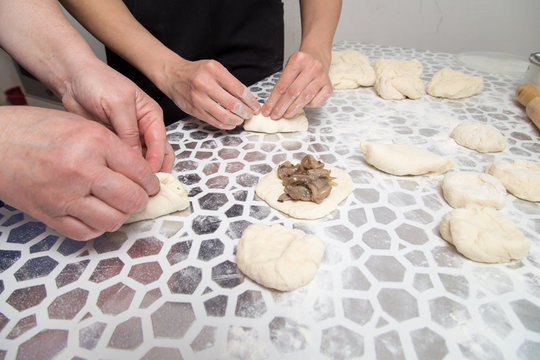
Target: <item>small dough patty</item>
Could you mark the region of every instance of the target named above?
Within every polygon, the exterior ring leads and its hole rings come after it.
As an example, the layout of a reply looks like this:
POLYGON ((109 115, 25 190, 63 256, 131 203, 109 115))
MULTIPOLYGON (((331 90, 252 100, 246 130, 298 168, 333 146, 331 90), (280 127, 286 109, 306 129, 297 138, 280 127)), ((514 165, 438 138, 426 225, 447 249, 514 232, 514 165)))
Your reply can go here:
POLYGON ((497 210, 489 207, 480 208, 473 207, 464 209, 456 209, 449 213, 442 221, 440 225, 440 233, 444 240, 454 245, 461 254, 474 261, 486 263, 500 263, 522 258, 527 255, 530 248, 530 242, 513 222, 497 210))
POLYGON ((506 141, 498 129, 490 125, 484 124, 477 122, 463 122, 455 127, 449 136, 452 138, 460 145, 473 150, 484 153, 493 152, 501 152, 506 146, 506 141))
POLYGON ((489 165, 485 172, 498 178, 508 191, 515 196, 524 200, 536 202, 540 201, 540 162, 534 162, 528 161, 516 160, 511 163, 503 161, 497 161, 489 165))
POLYGON ((317 237, 297 229, 293 229, 277 224, 272 225, 252 224, 245 229, 238 244, 236 252, 237 266, 244 274, 256 282, 264 286, 282 291, 290 291, 308 284, 314 277, 324 254, 324 243, 317 237))
POLYGON ((499 209, 503 207, 505 199, 507 193, 505 188, 501 182, 493 176, 483 173, 463 171, 458 171, 447 173, 443 179, 442 186, 443 195, 448 204, 454 208, 462 208, 470 206, 487 206, 499 209))

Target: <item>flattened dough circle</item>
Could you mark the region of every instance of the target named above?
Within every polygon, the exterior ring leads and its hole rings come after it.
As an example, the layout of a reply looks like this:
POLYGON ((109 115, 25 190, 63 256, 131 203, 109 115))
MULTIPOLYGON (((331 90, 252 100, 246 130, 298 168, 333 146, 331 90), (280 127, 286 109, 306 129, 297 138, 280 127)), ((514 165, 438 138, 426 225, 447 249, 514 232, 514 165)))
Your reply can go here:
POLYGON ((440 233, 444 240, 454 245, 461 254, 474 261, 486 263, 500 263, 522 258, 527 255, 530 248, 530 242, 513 222, 496 209, 488 207, 480 208, 473 207, 462 209, 456 209, 449 213, 442 221, 440 225, 440 233))
POLYGON ((245 229, 238 244, 236 252, 237 265, 241 272, 256 282, 264 286, 282 291, 290 291, 308 284, 314 277, 324 254, 324 243, 317 237, 297 229, 293 229, 277 224, 272 225, 252 224, 245 229))
MULTIPOLYGON (((338 185, 333 187, 330 195, 319 204, 308 201, 290 201, 278 202, 277 200, 284 191, 284 187, 281 180, 277 175, 277 167, 261 179, 257 185, 255 190, 257 195, 269 205, 273 208, 282 212, 294 218, 301 219, 319 219, 329 214, 337 208, 338 204, 344 200, 352 192, 353 184, 351 177, 344 171, 335 167, 325 165, 325 169, 331 170, 331 176, 335 178, 333 181, 338 185)), ((290 160, 291 163, 298 164, 298 160, 290 160)))

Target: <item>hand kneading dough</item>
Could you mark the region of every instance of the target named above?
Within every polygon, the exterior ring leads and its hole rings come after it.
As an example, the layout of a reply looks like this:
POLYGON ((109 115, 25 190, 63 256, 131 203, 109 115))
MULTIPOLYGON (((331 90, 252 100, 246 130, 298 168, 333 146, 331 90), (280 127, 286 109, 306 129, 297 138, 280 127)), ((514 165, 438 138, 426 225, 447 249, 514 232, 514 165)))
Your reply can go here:
POLYGON ((406 98, 417 99, 423 95, 424 91, 424 84, 420 78, 423 68, 419 61, 415 59, 411 60, 399 60, 379 59, 374 64, 374 68, 376 76, 375 89, 378 95, 384 99, 393 100, 398 100, 406 98))
POLYGON ((470 97, 481 92, 483 88, 483 81, 482 77, 469 75, 449 68, 443 68, 434 74, 432 78, 426 86, 426 91, 430 96, 452 99, 458 99, 470 97))
POLYGON ((387 173, 400 176, 409 175, 436 174, 444 173, 453 167, 453 162, 429 151, 413 146, 402 144, 382 144, 365 142, 360 145, 363 152, 365 160, 370 164, 378 169, 387 173))
POLYGON ((353 89, 362 86, 372 86, 375 82, 375 73, 367 57, 356 50, 350 49, 342 51, 332 51, 332 60, 329 71, 329 76, 331 80, 332 84, 335 89, 353 89))
POLYGON ((460 145, 476 151, 484 153, 491 152, 500 152, 506 147, 506 143, 505 139, 499 131, 495 127, 477 122, 463 122, 455 127, 449 136, 452 138, 460 145))
POLYGON ((158 173, 156 174, 160 181, 160 191, 155 196, 151 197, 145 209, 137 213, 131 214, 124 224, 126 224, 142 220, 152 219, 177 211, 183 210, 189 206, 189 202, 187 192, 183 187, 180 181, 174 176, 168 173, 158 173))
POLYGON ((481 208, 472 207, 464 209, 455 209, 444 218, 440 225, 440 233, 444 240, 454 245, 461 254, 474 261, 488 263, 499 263, 521 258, 527 255, 530 248, 530 242, 512 221, 497 210, 489 207, 481 208))
POLYGON ((245 121, 243 126, 246 131, 269 133, 294 132, 307 131, 308 127, 308 120, 303 110, 294 117, 290 119, 283 118, 276 120, 274 120, 269 117, 264 116, 260 113, 245 121))
MULTIPOLYGON (((353 184, 351 177, 341 169, 326 165, 323 167, 331 171, 330 175, 336 179, 332 181, 338 185, 333 186, 329 196, 319 204, 309 201, 295 201, 293 200, 281 202, 278 201, 279 196, 284 193, 284 187, 281 180, 277 175, 277 170, 278 166, 260 180, 255 189, 257 195, 269 205, 273 208, 297 219, 319 219, 329 214, 337 208, 338 204, 344 200, 352 192, 353 184)), ((289 160, 293 164, 297 164, 298 160, 289 160)))
POLYGON ((502 161, 498 161, 490 164, 486 170, 487 173, 497 177, 510 193, 521 199, 535 202, 540 201, 540 163, 516 160, 512 164, 502 161))
POLYGON ((471 206, 491 207, 499 209, 503 207, 505 199, 507 193, 505 188, 501 182, 496 178, 488 174, 473 172, 459 171, 457 172, 451 172, 445 175, 442 184, 443 195, 449 205, 455 208, 463 208, 471 206))
POLYGON ((237 265, 241 272, 256 282, 264 286, 282 291, 290 291, 308 284, 314 277, 324 254, 324 246, 321 240, 313 235, 306 234, 300 230, 288 228, 279 224, 272 225, 254 224, 247 227, 243 233, 236 250, 237 265))

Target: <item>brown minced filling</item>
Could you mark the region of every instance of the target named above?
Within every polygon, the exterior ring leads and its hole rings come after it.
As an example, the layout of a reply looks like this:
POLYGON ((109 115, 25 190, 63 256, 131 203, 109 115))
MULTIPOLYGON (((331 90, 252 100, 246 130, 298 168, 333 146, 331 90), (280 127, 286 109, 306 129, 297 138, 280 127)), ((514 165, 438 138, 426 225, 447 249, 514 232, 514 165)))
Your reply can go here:
POLYGON ((319 204, 329 195, 335 183, 331 181, 335 179, 330 176, 330 170, 324 169, 324 163, 315 159, 313 156, 308 154, 298 164, 294 165, 288 161, 285 162, 278 167, 277 174, 284 186, 284 193, 278 199, 279 203, 290 200, 311 201, 319 204))

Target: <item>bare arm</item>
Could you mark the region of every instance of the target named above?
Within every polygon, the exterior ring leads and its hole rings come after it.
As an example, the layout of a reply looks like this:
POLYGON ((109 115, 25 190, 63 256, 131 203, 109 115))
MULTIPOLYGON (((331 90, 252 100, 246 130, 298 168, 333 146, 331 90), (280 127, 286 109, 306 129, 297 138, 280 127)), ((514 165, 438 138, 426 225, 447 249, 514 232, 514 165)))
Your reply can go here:
POLYGON ((308 53, 318 57, 326 69, 328 69, 331 61, 331 52, 333 40, 341 12, 342 0, 300 0, 301 6, 302 32, 302 39, 300 51, 308 53))
POLYGON ((113 132, 93 121, 89 121, 69 112, 25 106, 0 106, 0 113, 0 179, 0 199, 38 219, 65 235, 77 240, 87 240, 109 231, 115 231, 124 223, 129 215, 143 209, 148 200, 148 194, 155 194, 159 189, 159 182, 147 162, 135 151, 118 138, 113 132))
POLYGON ((85 40, 65 17, 57 1, 53 0, 0 0, 0 43, 18 62, 55 92, 67 110, 100 122, 113 129, 122 140, 142 154, 142 147, 146 147, 146 158, 155 171, 170 171, 173 160, 172 149, 166 140, 161 110, 156 102, 143 92, 132 82, 109 67, 97 58, 85 40))
POLYGON ((62 5, 91 32, 112 50, 134 66, 153 82, 160 90, 170 98, 184 111, 219 128, 231 129, 260 110, 258 102, 242 83, 233 76, 220 64, 211 60, 187 61, 169 49, 143 27, 132 15, 121 0, 62 0, 62 5))
POLYGON ((9 53, 25 68, 30 71, 43 82, 60 97, 66 91, 71 73, 93 60, 95 56, 89 46, 79 33, 74 29, 64 17, 57 2, 48 0, 24 0, 18 1, 0 0, 0 44, 9 53))
POLYGON ((339 19, 341 11, 342 0, 300 0, 302 27, 302 38, 300 50, 292 55, 289 59, 281 77, 278 81, 269 98, 262 109, 262 113, 275 119, 284 116, 290 118, 297 114, 299 110, 305 106, 314 107, 319 106, 326 101, 332 92, 332 86, 328 74, 331 58, 332 43, 339 19))

